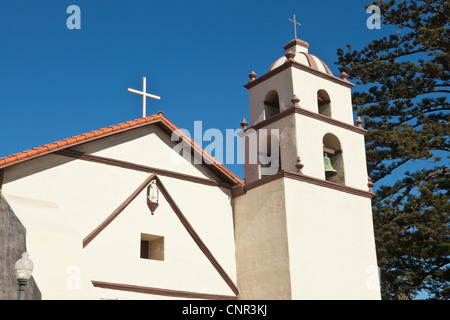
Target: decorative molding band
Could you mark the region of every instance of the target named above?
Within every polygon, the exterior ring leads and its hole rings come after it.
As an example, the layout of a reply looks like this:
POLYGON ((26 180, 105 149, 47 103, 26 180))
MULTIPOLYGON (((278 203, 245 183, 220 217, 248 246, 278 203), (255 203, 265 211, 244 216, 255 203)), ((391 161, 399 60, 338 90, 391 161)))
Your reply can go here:
POLYGON ((356 85, 346 80, 343 80, 334 76, 335 75, 330 75, 314 69, 308 66, 299 63, 293 60, 289 61, 288 62, 292 64, 292 66, 298 69, 308 72, 317 76, 333 82, 339 84, 348 88, 352 88, 356 85))
POLYGON ((299 114, 328 123, 338 127, 340 127, 357 133, 365 135, 367 132, 367 130, 341 121, 335 119, 324 115, 307 110, 300 107, 293 107, 295 110, 295 114, 299 114))
POLYGON ((257 180, 248 183, 243 186, 237 186, 232 189, 232 197, 235 198, 243 195, 248 191, 262 185, 269 183, 273 181, 284 177, 284 172, 285 171, 281 170, 275 174, 268 176, 266 176, 257 180))
POLYGON ((348 88, 354 87, 354 84, 350 82, 322 72, 314 69, 310 67, 299 63, 294 60, 286 60, 286 62, 278 67, 268 72, 260 77, 253 80, 244 85, 245 89, 249 89, 253 87, 275 75, 285 70, 290 67, 293 67, 304 71, 333 82, 344 86, 348 88))
POLYGON ((314 177, 308 176, 291 171, 284 170, 283 176, 286 178, 292 179, 305 182, 323 187, 324 187, 351 194, 371 199, 374 195, 373 193, 344 185, 329 181, 320 179, 314 177))
POLYGON ((247 191, 281 178, 287 178, 308 183, 323 187, 324 187, 351 194, 371 199, 374 195, 373 193, 359 189, 343 185, 333 182, 305 175, 291 171, 285 170, 281 170, 275 174, 270 176, 265 177, 247 184, 243 186, 238 186, 232 189, 232 194, 233 198, 235 198, 244 195, 247 191))
POLYGON ((152 180, 156 180, 157 186, 164 197, 171 207, 186 230, 200 249, 220 275, 230 288, 234 292, 236 296, 240 293, 237 287, 201 239, 168 192, 164 185, 156 174, 152 174, 116 209, 95 229, 86 237, 83 240, 83 249, 103 230, 134 200, 140 192, 142 192, 152 180))
POLYGON ((164 289, 159 288, 139 286, 133 285, 113 283, 97 281, 91 281, 94 287, 106 289, 125 291, 137 293, 158 295, 162 296, 166 296, 180 298, 198 299, 217 300, 236 300, 239 298, 237 296, 233 296, 213 294, 201 293, 185 291, 164 289))
POLYGON ((277 74, 280 73, 285 70, 292 66, 292 64, 291 66, 292 61, 286 61, 285 63, 276 68, 257 78, 251 81, 244 85, 244 88, 249 89, 268 79, 277 74))
POLYGON ((73 150, 67 149, 54 152, 58 155, 70 157, 81 160, 104 164, 128 169, 138 171, 150 173, 154 173, 160 175, 182 180, 206 185, 211 186, 222 187, 230 189, 232 187, 231 184, 225 182, 198 177, 180 173, 168 170, 151 167, 120 160, 110 158, 87 154, 73 150))
POLYGON ((310 111, 297 106, 293 106, 289 108, 269 118, 270 119, 263 120, 245 129, 244 132, 250 129, 256 130, 286 117, 294 113, 298 114, 321 121, 338 127, 342 128, 361 134, 365 135, 367 131, 366 129, 362 128, 331 118, 327 116, 310 111))

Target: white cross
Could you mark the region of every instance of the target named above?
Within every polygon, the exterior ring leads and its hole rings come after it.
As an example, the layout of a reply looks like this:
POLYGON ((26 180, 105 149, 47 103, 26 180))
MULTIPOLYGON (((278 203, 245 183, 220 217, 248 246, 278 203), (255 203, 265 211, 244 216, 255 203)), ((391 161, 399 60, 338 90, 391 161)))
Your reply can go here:
POLYGON ((134 93, 141 95, 142 95, 142 102, 143 106, 142 115, 143 118, 146 117, 146 99, 147 97, 152 98, 158 100, 160 100, 160 97, 146 93, 146 79, 147 78, 143 77, 143 87, 142 91, 135 90, 130 88, 128 88, 128 91, 134 93))
POLYGON ((290 19, 289 20, 294 23, 294 29, 295 35, 295 39, 297 39, 296 25, 298 24, 300 26, 301 24, 297 22, 295 18, 295 13, 293 16, 294 20, 290 19))

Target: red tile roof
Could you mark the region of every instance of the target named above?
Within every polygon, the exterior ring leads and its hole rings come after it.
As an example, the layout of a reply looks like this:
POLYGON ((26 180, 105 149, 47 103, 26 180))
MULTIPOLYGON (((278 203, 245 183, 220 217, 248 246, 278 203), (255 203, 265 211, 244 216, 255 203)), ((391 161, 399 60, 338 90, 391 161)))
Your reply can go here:
POLYGON ((87 142, 110 135, 136 128, 138 127, 155 123, 161 126, 169 133, 176 132, 186 141, 190 142, 191 146, 196 152, 200 152, 204 157, 209 159, 215 169, 220 173, 233 182, 242 185, 245 183, 235 175, 186 135, 176 126, 160 113, 157 114, 111 126, 86 133, 34 148, 4 157, 0 159, 0 169, 5 168, 24 161, 28 160, 51 153, 83 143, 87 142))

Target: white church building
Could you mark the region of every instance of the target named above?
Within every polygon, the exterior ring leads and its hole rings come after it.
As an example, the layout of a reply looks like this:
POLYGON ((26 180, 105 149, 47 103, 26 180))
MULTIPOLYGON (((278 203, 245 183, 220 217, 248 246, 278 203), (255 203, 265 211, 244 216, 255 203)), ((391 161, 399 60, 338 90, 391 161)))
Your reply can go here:
POLYGON ((245 179, 240 179, 185 135, 162 112, 76 136, 8 156, 0 159, 0 299, 17 299, 18 286, 14 266, 24 251, 34 263, 32 276, 25 288, 25 299, 216 299, 220 300, 380 299, 371 206, 372 184, 367 174, 364 137, 366 132, 359 118, 355 121, 352 110, 351 91, 353 84, 348 81, 345 74, 336 77, 322 60, 308 51, 309 44, 296 38, 284 46, 284 55, 272 63, 266 74, 258 76, 252 71, 248 84, 250 119, 241 123, 245 179), (184 140, 184 156, 176 149, 184 140), (193 158, 203 157, 203 163, 196 163, 193 158))

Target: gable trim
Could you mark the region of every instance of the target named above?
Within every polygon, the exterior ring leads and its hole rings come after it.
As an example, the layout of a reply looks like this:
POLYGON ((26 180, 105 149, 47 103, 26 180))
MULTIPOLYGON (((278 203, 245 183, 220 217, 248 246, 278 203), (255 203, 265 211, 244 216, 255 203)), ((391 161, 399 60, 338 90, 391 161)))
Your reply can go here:
POLYGON ((131 128, 137 128, 158 122, 162 118, 154 116, 149 116, 149 117, 126 122, 118 125, 108 127, 62 140, 48 144, 8 156, 0 159, 0 168, 4 168, 41 156, 45 155, 90 141, 92 141, 118 133, 129 130, 131 128))
POLYGON ((74 158, 80 160, 92 162, 114 166, 137 171, 152 173, 173 178, 211 186, 220 187, 231 189, 232 184, 220 181, 204 178, 194 176, 158 168, 146 166, 134 163, 116 159, 105 157, 88 154, 83 153, 75 150, 65 149, 67 150, 56 151, 55 154, 68 157, 74 158))
POLYGON ((48 144, 35 148, 11 155, 6 157, 0 158, 0 169, 8 167, 19 163, 74 146, 126 131, 148 125, 152 124, 156 124, 166 133, 170 135, 173 133, 177 134, 181 139, 188 142, 191 147, 192 152, 198 152, 211 163, 207 168, 234 184, 244 184, 242 180, 240 179, 208 153, 199 146, 195 141, 190 138, 166 118, 161 113, 138 119, 100 129, 59 141, 48 144))
POLYGON ((182 224, 191 237, 225 282, 226 282, 230 289, 234 292, 236 296, 240 293, 236 285, 216 259, 189 222, 173 199, 164 185, 156 174, 152 174, 110 215, 95 229, 86 237, 83 240, 83 249, 102 231, 124 210, 151 181, 155 180, 158 188, 175 213, 182 224))
MULTIPOLYGON (((309 66, 304 65, 294 60, 286 60, 283 64, 278 67, 274 69, 269 71, 265 74, 260 77, 253 80, 244 85, 244 88, 249 89, 259 84, 277 74, 291 67, 304 71, 324 79, 329 80, 334 83, 339 84, 345 87, 350 88, 354 87, 355 85, 349 81, 338 78, 331 74, 325 73, 321 71, 315 69, 309 66)), ((327 72, 331 72, 328 68, 327 72)))

